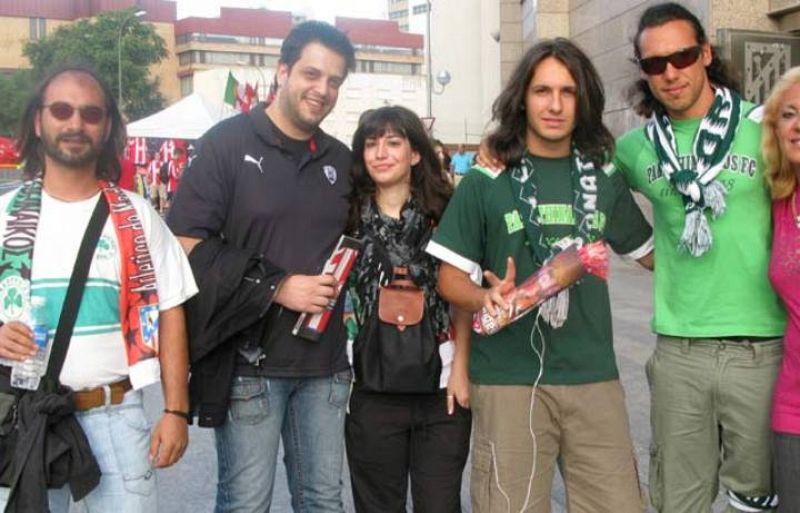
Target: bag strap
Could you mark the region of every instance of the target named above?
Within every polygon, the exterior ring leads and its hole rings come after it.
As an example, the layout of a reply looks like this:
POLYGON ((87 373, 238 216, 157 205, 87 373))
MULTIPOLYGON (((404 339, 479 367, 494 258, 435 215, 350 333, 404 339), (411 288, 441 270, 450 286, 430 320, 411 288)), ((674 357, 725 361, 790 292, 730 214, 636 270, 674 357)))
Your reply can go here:
POLYGON ((101 233, 109 213, 109 206, 105 195, 101 192, 99 200, 93 212, 81 243, 64 300, 52 346, 46 376, 53 384, 57 384, 70 342, 88 275, 91 262, 101 233))
MULTIPOLYGON (((387 270, 391 270, 393 274, 397 274, 397 269, 403 269, 408 278, 408 262, 402 262, 400 266, 393 265, 391 257, 388 248, 384 245, 377 232, 371 232, 369 234, 379 258, 384 261, 387 270)), ((424 252, 425 247, 432 236, 435 225, 431 220, 420 239, 419 245, 416 249, 416 253, 424 252)))

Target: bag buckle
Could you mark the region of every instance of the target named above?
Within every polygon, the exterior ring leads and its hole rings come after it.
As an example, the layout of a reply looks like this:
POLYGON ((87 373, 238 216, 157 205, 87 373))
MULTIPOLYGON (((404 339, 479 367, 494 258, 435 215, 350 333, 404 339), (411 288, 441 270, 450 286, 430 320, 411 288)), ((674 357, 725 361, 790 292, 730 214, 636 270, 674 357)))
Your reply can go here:
POLYGON ((418 324, 422 320, 424 313, 424 291, 415 284, 408 276, 408 269, 404 267, 393 267, 393 279, 386 285, 380 288, 378 300, 378 316, 382 322, 393 325, 401 332, 405 330, 407 326, 418 324))

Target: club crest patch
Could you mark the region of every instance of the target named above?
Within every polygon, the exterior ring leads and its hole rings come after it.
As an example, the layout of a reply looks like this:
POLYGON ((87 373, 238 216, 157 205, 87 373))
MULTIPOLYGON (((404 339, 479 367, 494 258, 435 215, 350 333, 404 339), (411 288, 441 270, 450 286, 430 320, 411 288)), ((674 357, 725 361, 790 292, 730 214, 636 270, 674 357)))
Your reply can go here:
POLYGON ((524 227, 520 214, 516 209, 512 211, 504 214, 504 217, 507 229, 507 234, 512 234, 525 228, 524 227))
POLYGON ((95 255, 98 260, 107 260, 112 258, 116 258, 117 252, 116 243, 114 239, 106 235, 102 235, 98 241, 97 246, 95 251, 95 255))
POLYGON ((29 310, 30 294, 30 283, 26 280, 19 276, 9 276, 0 283, 0 299, 6 322, 13 320, 21 320, 24 314, 29 310))
POLYGON ((323 171, 325 176, 331 185, 335 184, 337 180, 337 171, 335 167, 330 165, 323 166, 323 171))
POLYGON ((140 325, 142 334, 142 338, 145 344, 153 350, 157 350, 158 346, 159 318, 158 304, 151 304, 149 305, 144 305, 139 308, 140 325))

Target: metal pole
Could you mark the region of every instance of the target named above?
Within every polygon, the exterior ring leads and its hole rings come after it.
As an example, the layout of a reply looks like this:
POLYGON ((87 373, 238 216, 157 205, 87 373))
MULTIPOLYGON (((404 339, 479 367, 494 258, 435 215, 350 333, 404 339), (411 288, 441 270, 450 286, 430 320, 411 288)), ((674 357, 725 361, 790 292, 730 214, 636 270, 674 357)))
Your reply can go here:
POLYGON ((432 96, 433 82, 431 55, 431 0, 427 0, 426 22, 427 26, 426 35, 427 84, 427 117, 433 117, 432 108, 432 96))

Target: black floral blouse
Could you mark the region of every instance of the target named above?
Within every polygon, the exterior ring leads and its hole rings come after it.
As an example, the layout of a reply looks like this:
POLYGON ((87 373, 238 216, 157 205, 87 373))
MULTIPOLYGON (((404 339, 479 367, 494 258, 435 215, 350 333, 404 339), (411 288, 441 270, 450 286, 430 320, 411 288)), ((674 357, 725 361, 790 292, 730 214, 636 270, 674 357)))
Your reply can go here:
POLYGON ((363 239, 364 244, 348 279, 348 287, 355 315, 357 328, 361 326, 377 306, 377 298, 379 287, 387 284, 392 279, 393 267, 399 266, 408 267, 409 278, 425 292, 427 314, 439 342, 451 339, 449 307, 436 290, 439 261, 424 251, 433 233, 433 222, 417 208, 416 203, 412 198, 403 206, 399 220, 382 214, 372 200, 367 200, 362 208, 361 223, 354 236, 363 239))

